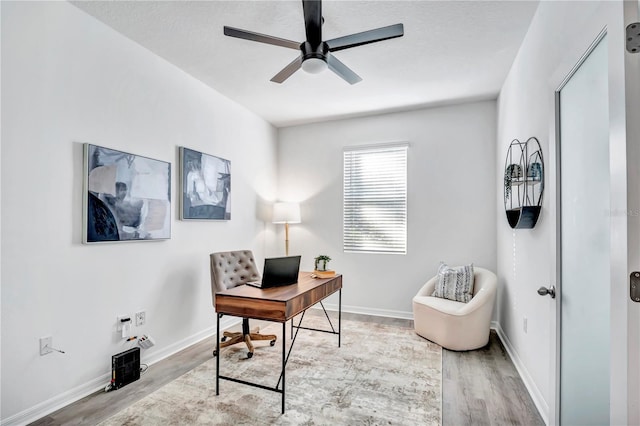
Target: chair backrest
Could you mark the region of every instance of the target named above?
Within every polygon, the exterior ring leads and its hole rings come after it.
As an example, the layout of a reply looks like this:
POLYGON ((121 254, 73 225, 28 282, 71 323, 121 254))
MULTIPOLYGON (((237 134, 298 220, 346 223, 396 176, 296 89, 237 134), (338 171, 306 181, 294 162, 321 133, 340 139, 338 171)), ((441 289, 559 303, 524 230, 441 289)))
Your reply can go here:
POLYGON ((489 296, 497 290, 497 276, 492 272, 484 268, 474 267, 474 297, 482 290, 487 293, 489 293, 488 296, 489 296))
POLYGON ((215 293, 241 285, 247 282, 260 280, 260 275, 257 268, 252 251, 248 250, 243 250, 239 251, 217 252, 210 255, 211 284, 212 302, 215 307, 215 293))

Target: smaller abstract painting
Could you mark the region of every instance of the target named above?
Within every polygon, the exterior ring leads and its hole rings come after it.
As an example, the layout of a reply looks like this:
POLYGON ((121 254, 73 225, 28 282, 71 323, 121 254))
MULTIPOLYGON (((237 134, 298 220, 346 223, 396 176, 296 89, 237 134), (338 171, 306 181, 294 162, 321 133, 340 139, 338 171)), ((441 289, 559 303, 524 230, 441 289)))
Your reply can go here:
POLYGON ((170 185, 171 179, 171 164, 166 162, 94 145, 84 144, 84 169, 85 185, 83 209, 83 243, 147 240, 170 239, 171 207, 170 185))
POLYGON ((183 147, 180 147, 181 185, 182 190, 181 205, 181 219, 186 220, 194 219, 209 220, 230 220, 230 201, 231 179, 230 161, 183 147))

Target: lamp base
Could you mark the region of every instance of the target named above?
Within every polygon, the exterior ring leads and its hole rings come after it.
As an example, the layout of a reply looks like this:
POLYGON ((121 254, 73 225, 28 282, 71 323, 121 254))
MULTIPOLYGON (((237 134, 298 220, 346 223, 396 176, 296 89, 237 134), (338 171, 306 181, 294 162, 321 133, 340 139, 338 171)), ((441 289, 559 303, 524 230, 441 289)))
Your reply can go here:
POLYGON ((317 278, 328 278, 332 277, 336 275, 336 272, 333 270, 323 270, 325 271, 314 270, 314 274, 315 274, 317 278))

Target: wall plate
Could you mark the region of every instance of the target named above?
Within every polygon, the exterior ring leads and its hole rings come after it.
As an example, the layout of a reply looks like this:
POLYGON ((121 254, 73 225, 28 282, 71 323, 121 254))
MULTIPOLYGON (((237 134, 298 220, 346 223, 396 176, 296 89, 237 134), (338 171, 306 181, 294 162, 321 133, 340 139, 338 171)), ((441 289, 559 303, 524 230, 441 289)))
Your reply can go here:
POLYGON ((135 313, 135 325, 137 326, 141 326, 145 324, 146 322, 146 311, 139 311, 135 313))
POLYGON ((41 337, 40 340, 40 355, 42 356, 50 353, 54 350, 50 349, 52 348, 52 336, 49 336, 45 337, 41 337))

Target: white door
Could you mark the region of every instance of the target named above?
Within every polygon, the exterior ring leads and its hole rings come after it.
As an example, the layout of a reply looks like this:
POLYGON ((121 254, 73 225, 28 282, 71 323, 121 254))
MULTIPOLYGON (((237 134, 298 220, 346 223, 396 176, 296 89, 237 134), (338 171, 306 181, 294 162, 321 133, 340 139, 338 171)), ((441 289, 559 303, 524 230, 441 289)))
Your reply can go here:
POLYGON ((559 355, 559 420, 561 425, 605 425, 610 423, 610 304, 611 269, 610 243, 611 238, 609 132, 608 55, 606 34, 594 45, 557 93, 559 184, 559 280, 557 284, 560 326, 559 355))
MULTIPOLYGON (((629 168, 628 179, 629 197, 628 202, 630 215, 628 232, 629 250, 628 261, 629 267, 628 274, 640 270, 640 111, 640 53, 631 54, 627 52, 625 57, 626 61, 625 67, 626 83, 628 153, 629 157, 627 163, 629 168)), ((637 366, 640 359, 640 303, 629 300, 629 395, 629 413, 628 424, 640 425, 640 370, 637 366)), ((640 22, 640 0, 634 9, 629 1, 625 10, 625 25, 640 22)))

